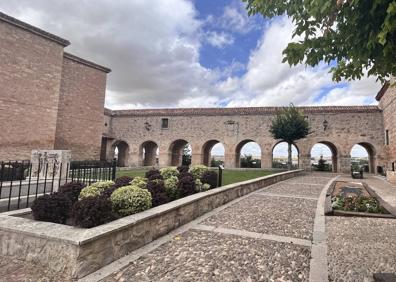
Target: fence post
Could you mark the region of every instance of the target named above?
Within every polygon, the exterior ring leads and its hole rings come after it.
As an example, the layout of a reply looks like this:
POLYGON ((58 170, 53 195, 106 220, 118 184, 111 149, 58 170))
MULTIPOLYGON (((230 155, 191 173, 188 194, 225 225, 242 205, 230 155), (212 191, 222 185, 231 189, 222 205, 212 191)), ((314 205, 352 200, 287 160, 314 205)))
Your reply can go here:
POLYGON ((218 183, 218 187, 221 187, 222 185, 222 173, 224 168, 223 165, 219 165, 218 169, 219 168, 218 183))
POLYGON ((112 180, 114 181, 116 177, 117 162, 118 161, 114 158, 112 162, 112 180))

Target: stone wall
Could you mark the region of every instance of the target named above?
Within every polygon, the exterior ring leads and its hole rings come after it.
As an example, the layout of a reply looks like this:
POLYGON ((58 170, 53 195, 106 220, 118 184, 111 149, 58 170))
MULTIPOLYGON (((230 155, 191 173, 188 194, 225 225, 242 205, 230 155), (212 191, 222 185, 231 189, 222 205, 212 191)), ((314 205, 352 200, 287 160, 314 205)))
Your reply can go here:
MULTIPOLYGON (((280 108, 263 107, 261 108, 180 109, 142 110, 112 111, 111 130, 106 132, 114 139, 107 139, 114 144, 121 141, 128 144, 127 166, 139 166, 144 164, 143 148, 149 150, 144 145, 151 141, 159 146, 159 162, 160 166, 173 165, 172 160, 177 153, 175 144, 179 144, 183 140, 192 146, 192 164, 206 163, 208 148, 219 142, 223 144, 225 149, 225 166, 230 168, 238 166, 238 158, 242 145, 249 141, 256 141, 261 148, 262 168, 268 168, 272 167, 272 150, 279 141, 272 138, 269 132, 271 120, 280 108), (169 128, 161 129, 161 121, 165 117, 169 122, 169 128)), ((377 165, 384 165, 384 158, 383 147, 384 141, 381 109, 375 106, 331 106, 327 107, 302 107, 312 129, 312 133, 306 138, 295 143, 299 153, 300 168, 310 169, 310 153, 313 146, 317 143, 325 143, 332 148, 337 159, 336 163, 339 171, 350 173, 350 154, 352 147, 356 144, 363 144, 371 153, 371 164, 373 173, 377 165), (327 120, 327 127, 323 126, 327 120)), ((115 147, 108 146, 112 151, 115 147)))
POLYGON ((61 150, 71 150, 73 160, 82 160, 99 159, 100 155, 104 120, 103 115, 104 102, 106 87, 106 75, 110 70, 65 52, 63 63, 59 108, 57 119, 56 139, 55 148, 61 150))
POLYGON ((0 120, 0 160, 24 160, 30 158, 31 151, 39 149, 43 150, 60 149, 72 150, 72 159, 98 159, 100 154, 103 120, 103 112, 106 83, 106 74, 111 70, 66 53, 62 50, 71 42, 11 17, 0 12, 0 120))
POLYGON ((396 82, 394 78, 389 83, 384 85, 384 86, 378 94, 376 98, 379 100, 379 107, 382 109, 383 113, 384 130, 382 134, 385 135, 388 130, 389 141, 389 145, 385 143, 384 150, 387 157, 387 168, 392 170, 392 162, 396 168, 396 87, 390 85, 396 82))
POLYGON ((0 160, 13 160, 30 159, 31 149, 53 149, 54 145, 61 75, 62 71, 63 49, 69 42, 40 30, 0 13, 0 121, 0 160))

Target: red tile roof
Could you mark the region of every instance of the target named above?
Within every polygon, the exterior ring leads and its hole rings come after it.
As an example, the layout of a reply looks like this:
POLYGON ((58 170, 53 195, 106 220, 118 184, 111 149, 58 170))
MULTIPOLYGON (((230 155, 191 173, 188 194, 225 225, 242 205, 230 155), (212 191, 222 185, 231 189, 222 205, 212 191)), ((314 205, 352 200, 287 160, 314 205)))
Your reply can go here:
MULTIPOLYGON (((113 116, 185 116, 193 116, 206 115, 210 116, 219 115, 252 115, 273 114, 283 108, 281 107, 242 107, 240 108, 184 108, 150 109, 122 110, 113 110, 105 109, 105 114, 113 116)), ((382 111, 376 106, 371 106, 313 106, 297 107, 307 113, 354 113, 377 112, 382 111)))

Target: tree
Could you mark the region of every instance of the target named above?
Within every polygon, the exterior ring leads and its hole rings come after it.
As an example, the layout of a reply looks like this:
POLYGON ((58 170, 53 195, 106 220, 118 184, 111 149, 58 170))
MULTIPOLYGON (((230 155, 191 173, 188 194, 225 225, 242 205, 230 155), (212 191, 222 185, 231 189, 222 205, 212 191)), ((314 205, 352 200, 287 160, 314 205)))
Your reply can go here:
POLYGON ((275 117, 271 122, 270 131, 271 135, 276 139, 279 139, 283 141, 288 143, 288 169, 291 170, 292 168, 292 144, 296 141, 300 139, 305 138, 309 133, 310 129, 308 121, 305 118, 304 114, 292 104, 288 107, 284 107, 282 110, 278 111, 275 117))
POLYGON ((284 57, 283 62, 287 62, 291 65, 302 63, 311 66, 316 66, 322 61, 332 65, 336 63, 331 69, 333 80, 338 81, 342 79, 352 80, 361 78, 367 69, 367 76, 374 75, 383 82, 391 75, 396 76, 396 0, 376 0, 366 1, 344 0, 317 0, 313 1, 297 0, 243 0, 247 5, 248 15, 260 13, 265 17, 271 18, 285 14, 292 18, 295 25, 293 36, 299 41, 289 43, 287 47, 283 52, 284 57))
POLYGON ((189 166, 191 163, 191 152, 190 148, 188 144, 187 143, 183 149, 182 162, 183 167, 184 166, 189 166))
POLYGON ((324 159, 322 155, 321 155, 319 160, 318 161, 317 170, 320 171, 325 171, 327 168, 326 160, 324 159))

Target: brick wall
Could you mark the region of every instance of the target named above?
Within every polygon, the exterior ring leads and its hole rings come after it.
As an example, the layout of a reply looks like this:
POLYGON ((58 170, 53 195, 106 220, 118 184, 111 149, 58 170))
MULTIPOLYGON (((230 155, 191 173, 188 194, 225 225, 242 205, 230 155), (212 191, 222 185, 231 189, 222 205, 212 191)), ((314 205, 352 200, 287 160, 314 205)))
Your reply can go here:
MULTIPOLYGON (((386 89, 383 89, 384 92, 379 99, 380 99, 379 106, 383 111, 384 133, 385 136, 385 131, 388 130, 389 141, 389 145, 385 145, 384 148, 387 158, 388 169, 391 169, 392 162, 395 162, 396 167, 396 87, 389 86, 385 86, 386 89)), ((395 83, 395 79, 392 80, 390 84, 395 83)))
POLYGON ((59 108, 57 123, 55 148, 72 150, 72 160, 80 160, 99 159, 101 150, 101 142, 104 123, 104 119, 103 115, 106 84, 106 75, 110 70, 67 53, 65 53, 63 64, 59 108))
POLYGON ((32 27, 0 13, 0 138, 0 160, 30 159, 31 149, 54 149, 57 113, 64 46, 68 45, 67 41, 44 34, 40 34, 39 29, 34 29, 36 33, 32 32, 32 27))

